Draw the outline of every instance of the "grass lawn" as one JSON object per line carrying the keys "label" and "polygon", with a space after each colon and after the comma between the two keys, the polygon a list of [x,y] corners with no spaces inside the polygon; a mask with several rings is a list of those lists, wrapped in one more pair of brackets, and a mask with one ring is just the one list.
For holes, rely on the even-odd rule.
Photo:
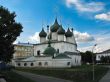
{"label": "grass lawn", "polygon": [[19,70],[33,73],[43,75],[51,76],[60,78],[74,81],[75,82],[99,82],[99,81],[106,73],[108,69],[109,68],[107,68],[100,66],[95,66],[95,81],[92,81],[92,66],[90,65],[81,65],[83,66],[79,66],[70,68],[64,68],[66,69],[62,68],[64,69],[60,68],[61,69],[57,68],[56,69],[48,68],[17,68],[17,70]]}
{"label": "grass lawn", "polygon": [[17,74],[12,71],[0,71],[0,74],[4,75],[6,78],[7,82],[35,82],[31,80],[22,76]]}

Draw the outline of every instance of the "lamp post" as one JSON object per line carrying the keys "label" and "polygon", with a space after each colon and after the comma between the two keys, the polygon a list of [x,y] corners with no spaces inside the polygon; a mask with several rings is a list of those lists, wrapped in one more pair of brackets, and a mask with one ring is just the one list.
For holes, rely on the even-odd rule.
{"label": "lamp post", "polygon": [[93,79],[92,77],[93,81],[95,80],[95,76],[94,71],[95,73],[94,68],[94,56],[93,52],[94,48],[98,45],[96,44],[95,44],[92,49],[92,75]]}

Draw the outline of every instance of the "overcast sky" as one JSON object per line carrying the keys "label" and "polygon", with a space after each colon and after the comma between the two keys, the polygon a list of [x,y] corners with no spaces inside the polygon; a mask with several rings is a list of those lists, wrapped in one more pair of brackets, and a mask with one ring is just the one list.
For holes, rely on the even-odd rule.
{"label": "overcast sky", "polygon": [[94,50],[94,52],[99,52],[110,48],[110,0],[0,0],[0,5],[5,7],[9,9],[12,13],[13,11],[17,14],[16,21],[21,23],[24,26],[23,31],[19,38],[15,41],[18,42],[18,41],[23,42],[28,42],[35,43],[39,42],[39,38],[38,35],[42,28],[43,26],[45,29],[46,30],[47,25],[51,26],[53,24],[54,20],[56,17],[57,16],[59,24],[62,24],[64,29],[70,28],[74,28],[74,32],[78,46],[78,50],[82,51],[91,50],[94,44],[98,44]]}

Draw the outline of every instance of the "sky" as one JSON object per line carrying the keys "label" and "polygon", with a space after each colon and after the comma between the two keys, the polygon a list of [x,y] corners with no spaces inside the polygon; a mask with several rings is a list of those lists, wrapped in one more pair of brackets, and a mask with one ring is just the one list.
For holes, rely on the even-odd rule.
{"label": "sky", "polygon": [[62,24],[63,28],[67,29],[68,27],[70,28],[74,28],[74,33],[78,46],[78,50],[82,51],[83,52],[88,50],[92,51],[93,46],[96,44],[98,45],[94,48],[94,52],[100,52],[105,50],[110,49],[110,26],[110,0],[0,0],[0,6],[3,6],[9,9],[9,11],[17,13],[16,14],[16,21],[21,23],[23,27],[23,31],[20,36],[19,36],[15,42],[16,43],[20,41],[21,42],[39,43],[39,37],[38,35],[42,28],[42,27],[45,28],[45,32],[46,31],[46,27],[47,25],[51,26],[54,22],[55,18],[57,17],[59,24]]}

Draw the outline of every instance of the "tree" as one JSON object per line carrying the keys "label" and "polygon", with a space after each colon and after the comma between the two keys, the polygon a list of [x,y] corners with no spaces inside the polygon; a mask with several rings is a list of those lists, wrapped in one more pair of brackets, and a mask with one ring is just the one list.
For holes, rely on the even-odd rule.
{"label": "tree", "polygon": [[81,58],[83,63],[92,63],[92,56],[94,56],[94,62],[95,60],[95,54],[90,51],[86,51],[85,53],[83,52],[79,53],[81,54]]}
{"label": "tree", "polygon": [[0,61],[2,61],[7,62],[11,60],[12,56],[12,55],[14,52],[14,47],[13,42],[18,38],[16,37],[20,36],[21,31],[22,33],[22,28],[23,28],[21,24],[16,22],[15,19],[16,15],[15,12],[12,12],[12,13],[7,9],[2,6],[0,6]]}

